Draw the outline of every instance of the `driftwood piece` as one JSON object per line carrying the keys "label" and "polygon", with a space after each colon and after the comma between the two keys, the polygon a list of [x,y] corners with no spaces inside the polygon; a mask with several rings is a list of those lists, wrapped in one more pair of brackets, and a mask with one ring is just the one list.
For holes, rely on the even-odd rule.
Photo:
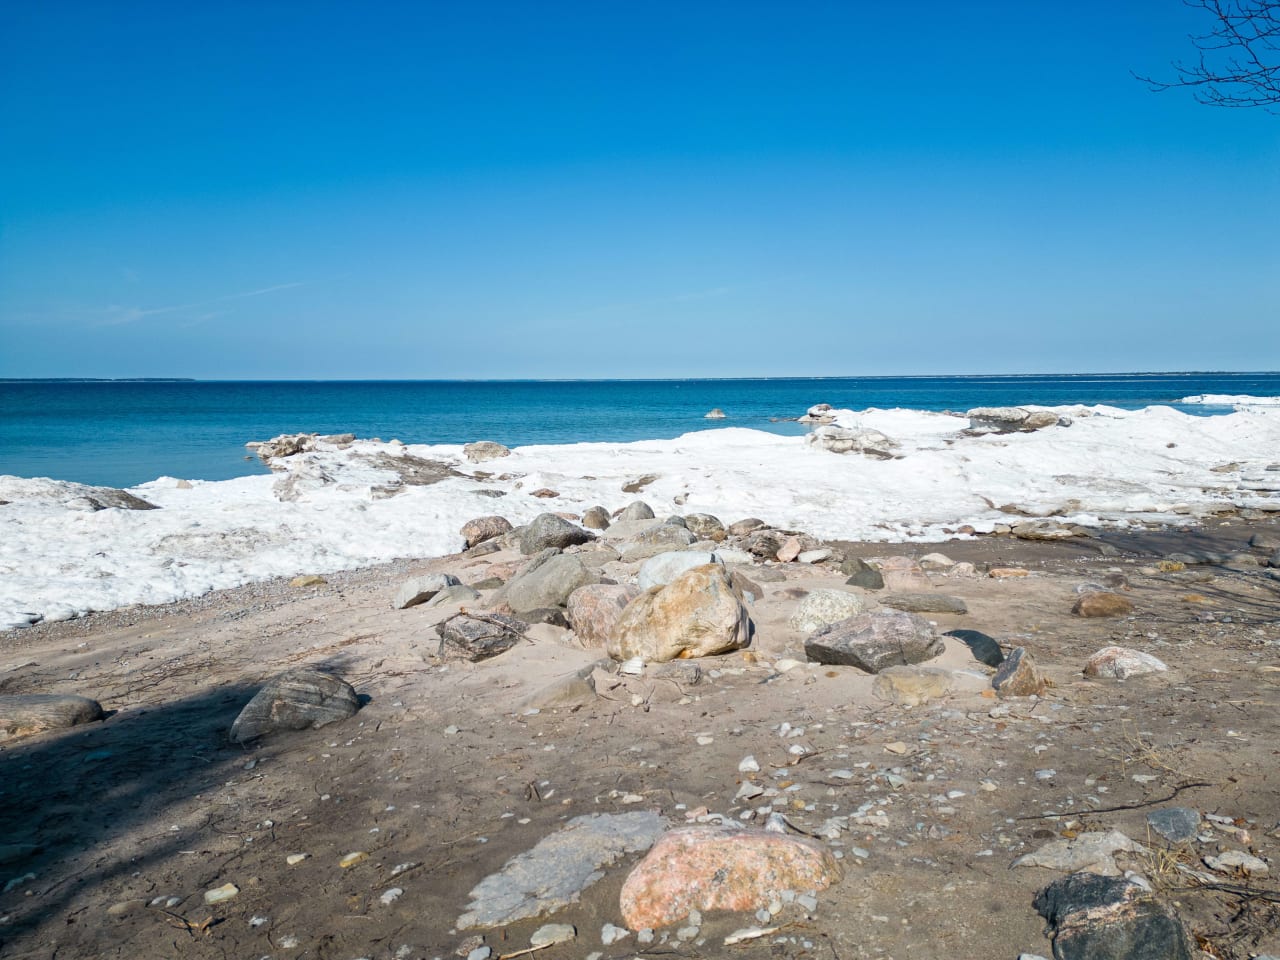
{"label": "driftwood piece", "polygon": [[19,739],[49,730],[69,727],[102,719],[105,714],[97,701],[82,696],[47,694],[30,694],[24,695],[0,696],[0,740]]}

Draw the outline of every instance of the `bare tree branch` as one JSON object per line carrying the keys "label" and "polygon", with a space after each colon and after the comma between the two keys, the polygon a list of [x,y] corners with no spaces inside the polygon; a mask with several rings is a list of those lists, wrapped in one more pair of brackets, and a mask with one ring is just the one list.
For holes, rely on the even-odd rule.
{"label": "bare tree branch", "polygon": [[1164,81],[1133,74],[1157,92],[1183,86],[1194,88],[1196,99],[1203,103],[1234,108],[1259,107],[1273,113],[1280,113],[1280,0],[1182,0],[1187,6],[1204,12],[1214,23],[1207,33],[1188,37],[1199,53],[1195,62],[1173,61],[1176,79]]}

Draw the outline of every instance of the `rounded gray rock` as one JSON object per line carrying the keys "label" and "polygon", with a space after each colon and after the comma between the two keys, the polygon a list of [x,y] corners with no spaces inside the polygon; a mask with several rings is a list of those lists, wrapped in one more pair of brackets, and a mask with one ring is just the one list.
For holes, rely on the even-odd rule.
{"label": "rounded gray rock", "polygon": [[243,709],[231,727],[230,737],[233,742],[243,743],[276,731],[314,729],[349,718],[359,710],[360,702],[352,686],[341,678],[317,670],[304,668],[287,672],[270,680]]}

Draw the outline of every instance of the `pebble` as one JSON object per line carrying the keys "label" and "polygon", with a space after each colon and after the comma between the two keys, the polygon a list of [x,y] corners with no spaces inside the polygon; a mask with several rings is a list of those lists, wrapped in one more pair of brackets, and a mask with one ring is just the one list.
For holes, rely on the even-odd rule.
{"label": "pebble", "polygon": [[748,755],[741,760],[738,766],[738,771],[742,773],[752,773],[761,771],[760,765],[752,755]]}
{"label": "pebble", "polygon": [[358,851],[349,853],[343,857],[339,862],[339,866],[343,869],[347,869],[368,859],[369,855],[365,852]]}
{"label": "pebble", "polygon": [[486,945],[482,945],[471,950],[467,955],[467,960],[488,960],[492,953],[491,948]]}
{"label": "pebble", "polygon": [[576,928],[569,924],[546,924],[536,930],[530,938],[530,945],[534,947],[544,947],[573,940],[577,934]]}
{"label": "pebble", "polygon": [[1041,769],[1035,771],[1035,776],[1037,780],[1047,781],[1053,779],[1056,775],[1056,770],[1052,769]]}
{"label": "pebble", "polygon": [[125,915],[146,905],[145,901],[140,899],[132,899],[112,904],[106,911],[109,916],[117,917]]}
{"label": "pebble", "polygon": [[1251,876],[1266,876],[1269,872],[1269,868],[1264,860],[1241,851],[1228,850],[1218,856],[1205,858],[1204,863],[1216,872],[1231,874],[1239,871]]}
{"label": "pebble", "polygon": [[704,734],[696,736],[696,743],[701,746],[707,746],[714,743],[714,737]]}
{"label": "pebble", "polygon": [[387,890],[381,895],[380,900],[382,904],[389,906],[403,894],[403,889],[398,887],[392,887]]}
{"label": "pebble", "polygon": [[286,861],[287,865],[292,866],[296,865],[308,859],[310,855],[306,853],[297,853],[286,856]]}
{"label": "pebble", "polygon": [[207,904],[215,904],[229,900],[235,897],[240,891],[233,883],[227,883],[219,887],[209,890],[204,893],[204,902]]}
{"label": "pebble", "polygon": [[652,944],[655,938],[654,930],[651,928],[643,928],[637,932],[637,942],[641,944]]}
{"label": "pebble", "polygon": [[602,927],[601,934],[601,940],[604,945],[607,946],[619,941],[630,935],[630,931],[625,928],[617,926],[611,923],[607,923]]}

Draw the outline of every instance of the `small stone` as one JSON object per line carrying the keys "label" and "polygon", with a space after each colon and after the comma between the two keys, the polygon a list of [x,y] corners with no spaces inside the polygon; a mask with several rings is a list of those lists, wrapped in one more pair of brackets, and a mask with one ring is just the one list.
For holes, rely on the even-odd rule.
{"label": "small stone", "polygon": [[238,895],[240,888],[229,882],[221,886],[208,890],[204,893],[203,898],[205,903],[210,905],[220,903],[231,899]]}
{"label": "small stone", "polygon": [[323,576],[315,575],[303,575],[292,578],[289,583],[290,587],[301,588],[326,584],[327,580]]}
{"label": "small stone", "polygon": [[1193,839],[1199,832],[1201,821],[1200,814],[1195,810],[1183,807],[1170,807],[1149,812],[1146,819],[1152,830],[1170,842],[1183,842]]}
{"label": "small stone", "polygon": [[106,911],[109,916],[116,917],[124,916],[146,906],[147,902],[141,899],[131,899],[112,904]]}
{"label": "small stone", "polygon": [[1266,862],[1257,857],[1239,850],[1228,850],[1215,857],[1207,857],[1203,860],[1207,866],[1220,873],[1231,874],[1241,873],[1248,876],[1265,876],[1269,874],[1269,867]]}
{"label": "small stone", "polygon": [[466,960],[488,960],[492,954],[491,948],[486,945],[482,945],[469,951],[466,956]]}
{"label": "small stone", "polygon": [[752,755],[748,755],[741,760],[738,766],[738,771],[742,773],[752,773],[759,772],[761,768],[760,765]]}
{"label": "small stone", "polygon": [[536,930],[530,938],[530,946],[535,947],[544,947],[573,940],[577,933],[575,926],[568,924],[546,924]]}
{"label": "small stone", "polygon": [[338,865],[343,869],[348,869],[368,859],[369,855],[365,852],[358,851],[349,853],[341,858]]}
{"label": "small stone", "polygon": [[1074,838],[1051,841],[1032,853],[1019,857],[1012,862],[1011,867],[1035,866],[1073,872],[1084,871],[1109,876],[1116,876],[1120,873],[1113,856],[1118,852],[1130,852],[1136,849],[1132,840],[1118,831],[1083,833]]}
{"label": "small stone", "polygon": [[403,895],[403,889],[398,887],[392,887],[385,891],[380,897],[380,901],[383,905],[390,906],[396,900]]}
{"label": "small stone", "polygon": [[1029,571],[1022,568],[999,567],[988,570],[988,577],[995,579],[1011,579],[1024,578],[1029,575]]}
{"label": "small stone", "polygon": [[306,853],[297,853],[286,856],[286,863],[290,866],[294,866],[308,859],[310,855]]}
{"label": "small stone", "polygon": [[625,928],[619,927],[611,923],[607,923],[602,927],[601,934],[601,940],[604,946],[609,946],[616,942],[620,941],[630,935],[630,931]]}

